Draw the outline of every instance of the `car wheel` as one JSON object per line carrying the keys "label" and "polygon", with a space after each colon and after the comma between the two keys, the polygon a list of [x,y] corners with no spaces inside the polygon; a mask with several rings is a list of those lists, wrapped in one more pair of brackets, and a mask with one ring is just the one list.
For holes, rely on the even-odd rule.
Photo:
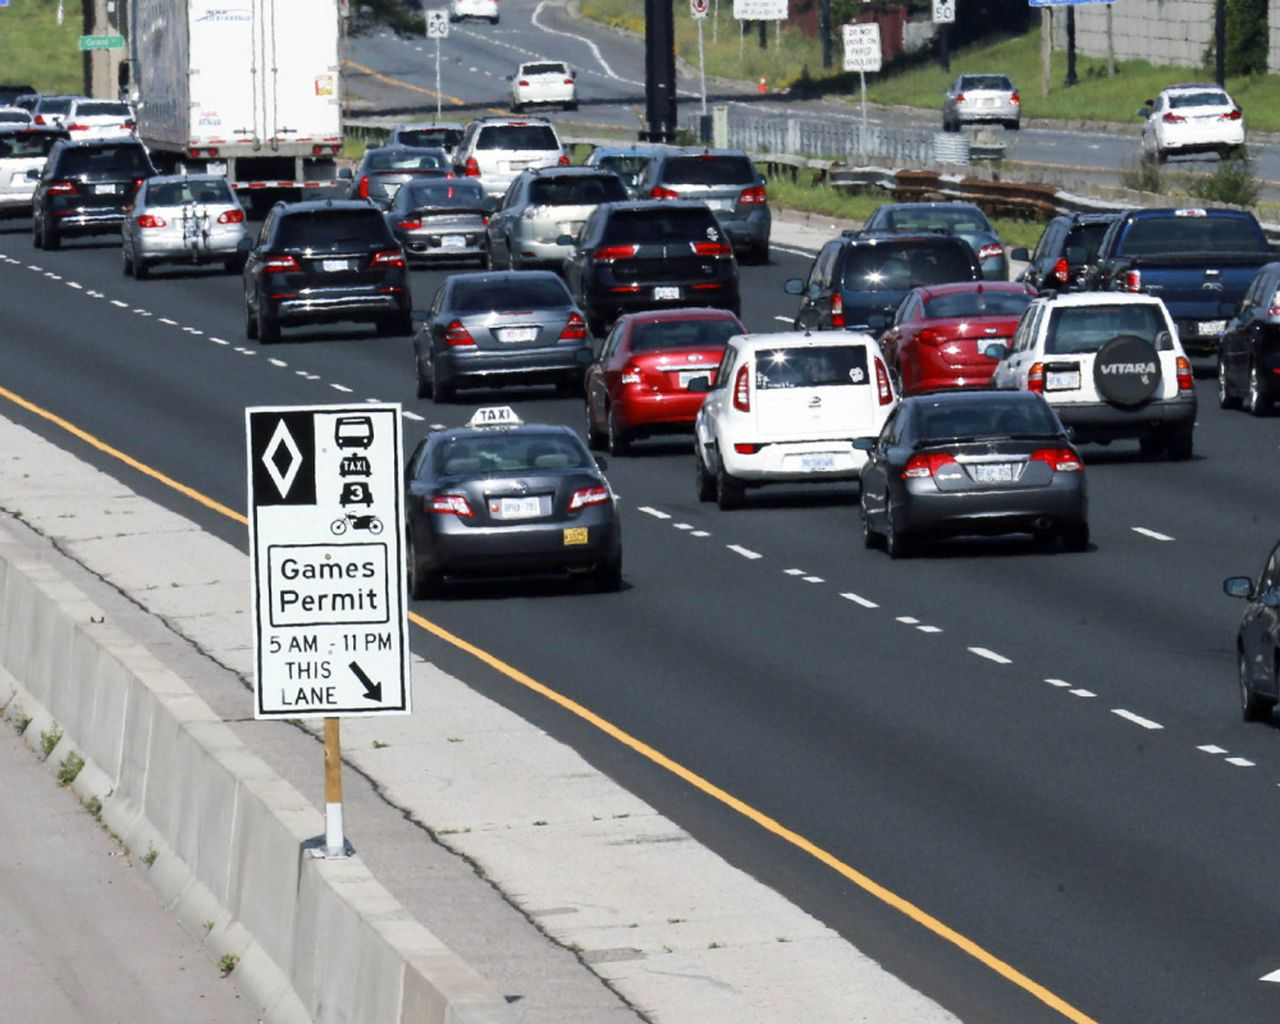
{"label": "car wheel", "polygon": [[278,343],[281,337],[279,324],[275,319],[267,314],[265,310],[259,309],[256,318],[258,329],[258,339],[261,345],[268,345]]}
{"label": "car wheel", "polygon": [[42,232],[39,219],[33,216],[32,227],[32,243],[34,248],[38,250],[42,247]]}
{"label": "car wheel", "polygon": [[1020,130],[1020,121],[1015,119],[1010,121],[1005,122],[1005,128],[1008,130],[1015,131]]}
{"label": "car wheel", "polygon": [[1168,151],[1162,148],[1157,145],[1155,152],[1155,158],[1158,164],[1162,164],[1166,162],[1168,158]]}
{"label": "car wheel", "polygon": [[145,261],[139,258],[133,261],[133,275],[136,280],[144,280],[149,277],[151,268]]}
{"label": "car wheel", "polygon": [[1248,680],[1247,661],[1242,650],[1238,655],[1238,680],[1242,717],[1245,722],[1254,722],[1263,720],[1270,717],[1272,703],[1268,700],[1259,696],[1251,687]]}
{"label": "car wheel", "polygon": [[912,550],[912,545],[908,538],[895,528],[889,509],[889,499],[886,493],[885,500],[885,519],[884,542],[885,549],[890,559],[902,559],[910,557]]}
{"label": "car wheel", "polygon": [[511,109],[513,113],[517,114],[521,114],[524,110],[524,106],[520,104],[513,101],[511,105]]}
{"label": "car wheel", "polygon": [[1262,417],[1270,414],[1273,407],[1273,401],[1267,396],[1258,367],[1256,363],[1251,364],[1247,397],[1247,409],[1250,414],[1256,417]]}
{"label": "car wheel", "polygon": [[122,248],[122,272],[124,276],[129,277],[133,276],[134,270],[134,264],[127,249]]}
{"label": "car wheel", "polygon": [[565,104],[564,109],[567,111],[575,111],[578,109],[578,105],[577,101],[573,101]]}
{"label": "car wheel", "polygon": [[406,543],[406,555],[408,583],[408,588],[411,599],[416,600],[422,600],[436,595],[439,591],[440,579],[437,573],[425,571],[420,564],[417,555],[411,532]]}
{"label": "car wheel", "polygon": [[1063,529],[1061,535],[1064,549],[1069,552],[1082,552],[1087,551],[1090,539],[1090,531],[1087,523],[1075,523]]}
{"label": "car wheel", "polygon": [[864,504],[860,502],[861,524],[863,543],[866,549],[877,549],[883,546],[883,537],[871,528],[870,515]]}
{"label": "car wheel", "polygon": [[61,240],[55,227],[47,220],[47,219],[41,218],[39,248],[49,251],[57,250],[60,248]]}
{"label": "car wheel", "polygon": [[595,590],[599,592],[615,592],[622,588],[622,561],[621,554],[605,560],[596,566],[592,574],[592,582]]}
{"label": "car wheel", "polygon": [[416,394],[417,398],[431,398],[433,394],[433,387],[431,377],[426,371],[424,362],[421,356],[417,351],[415,346],[415,358],[414,362],[415,368]]}
{"label": "car wheel", "polygon": [[1164,439],[1158,435],[1139,438],[1139,443],[1141,456],[1145,459],[1156,459],[1162,456],[1164,449]]}
{"label": "car wheel", "polygon": [[1218,361],[1217,374],[1217,384],[1218,403],[1221,409],[1234,409],[1240,406],[1240,399],[1231,392],[1224,361],[1220,357]]}
{"label": "car wheel", "polygon": [[433,377],[432,384],[432,399],[435,404],[449,404],[455,401],[456,395],[456,386],[449,384],[443,384],[437,381]]}
{"label": "car wheel", "polygon": [[224,268],[227,273],[232,274],[239,274],[243,271],[246,261],[246,257],[243,253],[236,256],[231,257],[224,261]]}
{"label": "car wheel", "polygon": [[606,435],[595,426],[589,395],[584,403],[585,417],[585,434],[588,447],[594,451],[602,450],[606,443]]}
{"label": "car wheel", "polygon": [[695,442],[695,486],[697,497],[700,502],[711,502],[717,498],[717,483],[715,477],[708,471]]}
{"label": "car wheel", "polygon": [[770,256],[770,248],[768,240],[752,247],[750,254],[751,263],[758,265],[768,265]]}
{"label": "car wheel", "polygon": [[499,24],[499,16],[495,16],[488,19],[491,25],[495,25]]}
{"label": "car wheel", "polygon": [[610,455],[617,456],[627,455],[630,448],[630,436],[618,423],[613,407],[610,406],[607,416],[606,426],[607,436],[607,448]]}
{"label": "car wheel", "polygon": [[723,465],[719,465],[715,475],[717,505],[723,511],[731,511],[741,508],[744,502],[745,494],[745,489],[742,483],[733,477],[724,469]]}
{"label": "car wheel", "polygon": [[1191,459],[1193,455],[1193,431],[1188,429],[1170,434],[1166,440],[1165,445],[1168,458],[1172,461],[1186,461]]}

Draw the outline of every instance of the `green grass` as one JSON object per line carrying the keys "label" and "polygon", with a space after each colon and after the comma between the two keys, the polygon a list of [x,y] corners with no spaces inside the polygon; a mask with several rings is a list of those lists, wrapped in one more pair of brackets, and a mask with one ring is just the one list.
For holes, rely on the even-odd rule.
{"label": "green grass", "polygon": [[81,93],[84,88],[83,61],[77,42],[82,33],[83,13],[81,0],[64,0],[64,21],[60,27],[56,22],[57,0],[11,0],[10,6],[0,9],[0,76],[4,82],[33,85],[38,91],[49,93]]}

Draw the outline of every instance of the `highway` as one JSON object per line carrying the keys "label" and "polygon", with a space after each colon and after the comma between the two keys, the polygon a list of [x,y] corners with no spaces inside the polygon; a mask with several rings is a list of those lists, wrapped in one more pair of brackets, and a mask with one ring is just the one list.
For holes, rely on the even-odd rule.
{"label": "highway", "polygon": [[[1233,637],[1242,605],[1221,596],[1222,577],[1257,572],[1275,539],[1280,483],[1274,471],[1280,423],[1217,410],[1212,380],[1200,380],[1196,457],[1189,463],[1141,462],[1134,446],[1086,447],[1094,547],[1079,556],[1045,552],[1019,539],[941,545],[903,563],[861,548],[854,486],[753,491],[741,513],[697,503],[688,444],[656,441],[610,462],[609,476],[624,508],[626,585],[619,595],[591,595],[557,582],[470,584],[414,610],[592,711],[742,802],[746,815],[466,654],[420,633],[415,649],[566,743],[727,859],[766,882],[964,1020],[979,1022],[1272,1022],[1280,1011],[1280,952],[1269,852],[1280,844],[1280,730],[1242,723],[1235,699]],[[407,447],[431,424],[461,424],[479,403],[512,403],[524,418],[581,425],[581,402],[536,389],[464,394],[462,404],[438,407],[414,397],[411,341],[375,338],[367,327],[291,331],[271,350],[244,341],[239,281],[210,271],[160,270],[145,283],[121,276],[118,246],[106,240],[71,242],[54,254],[33,251],[26,222],[0,223],[0,292],[5,295],[3,386],[220,503],[245,509],[244,406],[376,400],[404,403]],[[243,528],[6,402],[1,411],[244,549]],[[752,331],[784,330],[796,308],[781,283],[808,268],[805,254],[777,249],[769,267],[742,267],[745,322]],[[352,58],[390,78],[420,70],[394,57],[401,40],[354,40]],[[469,110],[502,106],[505,81],[473,72],[455,88]],[[532,4],[505,5],[502,39],[530,39]],[[583,110],[622,124],[637,96],[615,81],[616,97]],[[473,66],[497,71],[519,58],[478,39]],[[414,306],[425,308],[445,272],[414,271]],[[583,61],[573,40],[555,36],[542,53]],[[916,909],[945,928],[923,927]],[[459,37],[491,35],[479,25]]]}

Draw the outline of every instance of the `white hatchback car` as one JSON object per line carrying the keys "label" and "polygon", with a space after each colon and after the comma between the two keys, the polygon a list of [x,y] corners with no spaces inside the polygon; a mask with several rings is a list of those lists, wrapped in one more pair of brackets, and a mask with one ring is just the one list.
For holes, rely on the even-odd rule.
{"label": "white hatchback car", "polygon": [[708,392],[695,421],[696,490],[700,501],[716,500],[722,510],[740,507],[747,487],[774,483],[799,483],[857,479],[867,454],[853,446],[854,438],[877,435],[898,401],[880,347],[870,335],[842,330],[739,335],[729,340],[714,382],[695,380],[689,390]]}
{"label": "white hatchback car", "polygon": [[457,22],[467,19],[486,20],[492,24],[497,25],[500,19],[498,5],[498,0],[451,0],[449,12],[450,21]]}
{"label": "white hatchback car", "polygon": [[1237,152],[1245,143],[1245,127],[1243,115],[1238,105],[1220,86],[1210,83],[1174,85],[1164,90],[1137,113],[1146,119],[1142,129],[1142,151],[1162,162],[1170,155],[1190,153],[1217,152],[1223,157]]}
{"label": "white hatchback car", "polygon": [[556,61],[536,61],[522,64],[512,79],[512,92],[511,109],[517,113],[532,105],[559,105],[568,110],[577,110],[576,72],[569,64]]}
{"label": "white hatchback car", "polygon": [[1108,292],[1087,292],[1037,298],[1023,314],[1006,355],[1003,345],[993,346],[990,354],[1003,356],[991,379],[996,387],[1041,392],[1077,442],[1107,443],[1119,439],[1137,439],[1145,456],[1167,455],[1176,460],[1191,459],[1197,404],[1191,365],[1179,341],[1176,328],[1162,300],[1152,295]]}

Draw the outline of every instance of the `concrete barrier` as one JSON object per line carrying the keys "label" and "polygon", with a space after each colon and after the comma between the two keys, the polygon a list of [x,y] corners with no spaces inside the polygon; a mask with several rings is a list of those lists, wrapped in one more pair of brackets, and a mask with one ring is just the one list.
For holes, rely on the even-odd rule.
{"label": "concrete barrier", "polygon": [[112,624],[93,602],[15,536],[10,526],[0,524],[0,702],[32,718],[25,735],[36,742],[62,734],[48,756],[58,763],[73,751],[87,762],[73,785],[79,797],[101,800],[101,818],[137,856],[156,852],[147,875],[193,935],[202,936],[216,958],[233,953],[238,984],[271,1024],[512,1024],[512,1010],[487,982],[416,922],[357,858],[322,860],[310,854],[322,844],[322,814],[245,747],[183,681]]}

